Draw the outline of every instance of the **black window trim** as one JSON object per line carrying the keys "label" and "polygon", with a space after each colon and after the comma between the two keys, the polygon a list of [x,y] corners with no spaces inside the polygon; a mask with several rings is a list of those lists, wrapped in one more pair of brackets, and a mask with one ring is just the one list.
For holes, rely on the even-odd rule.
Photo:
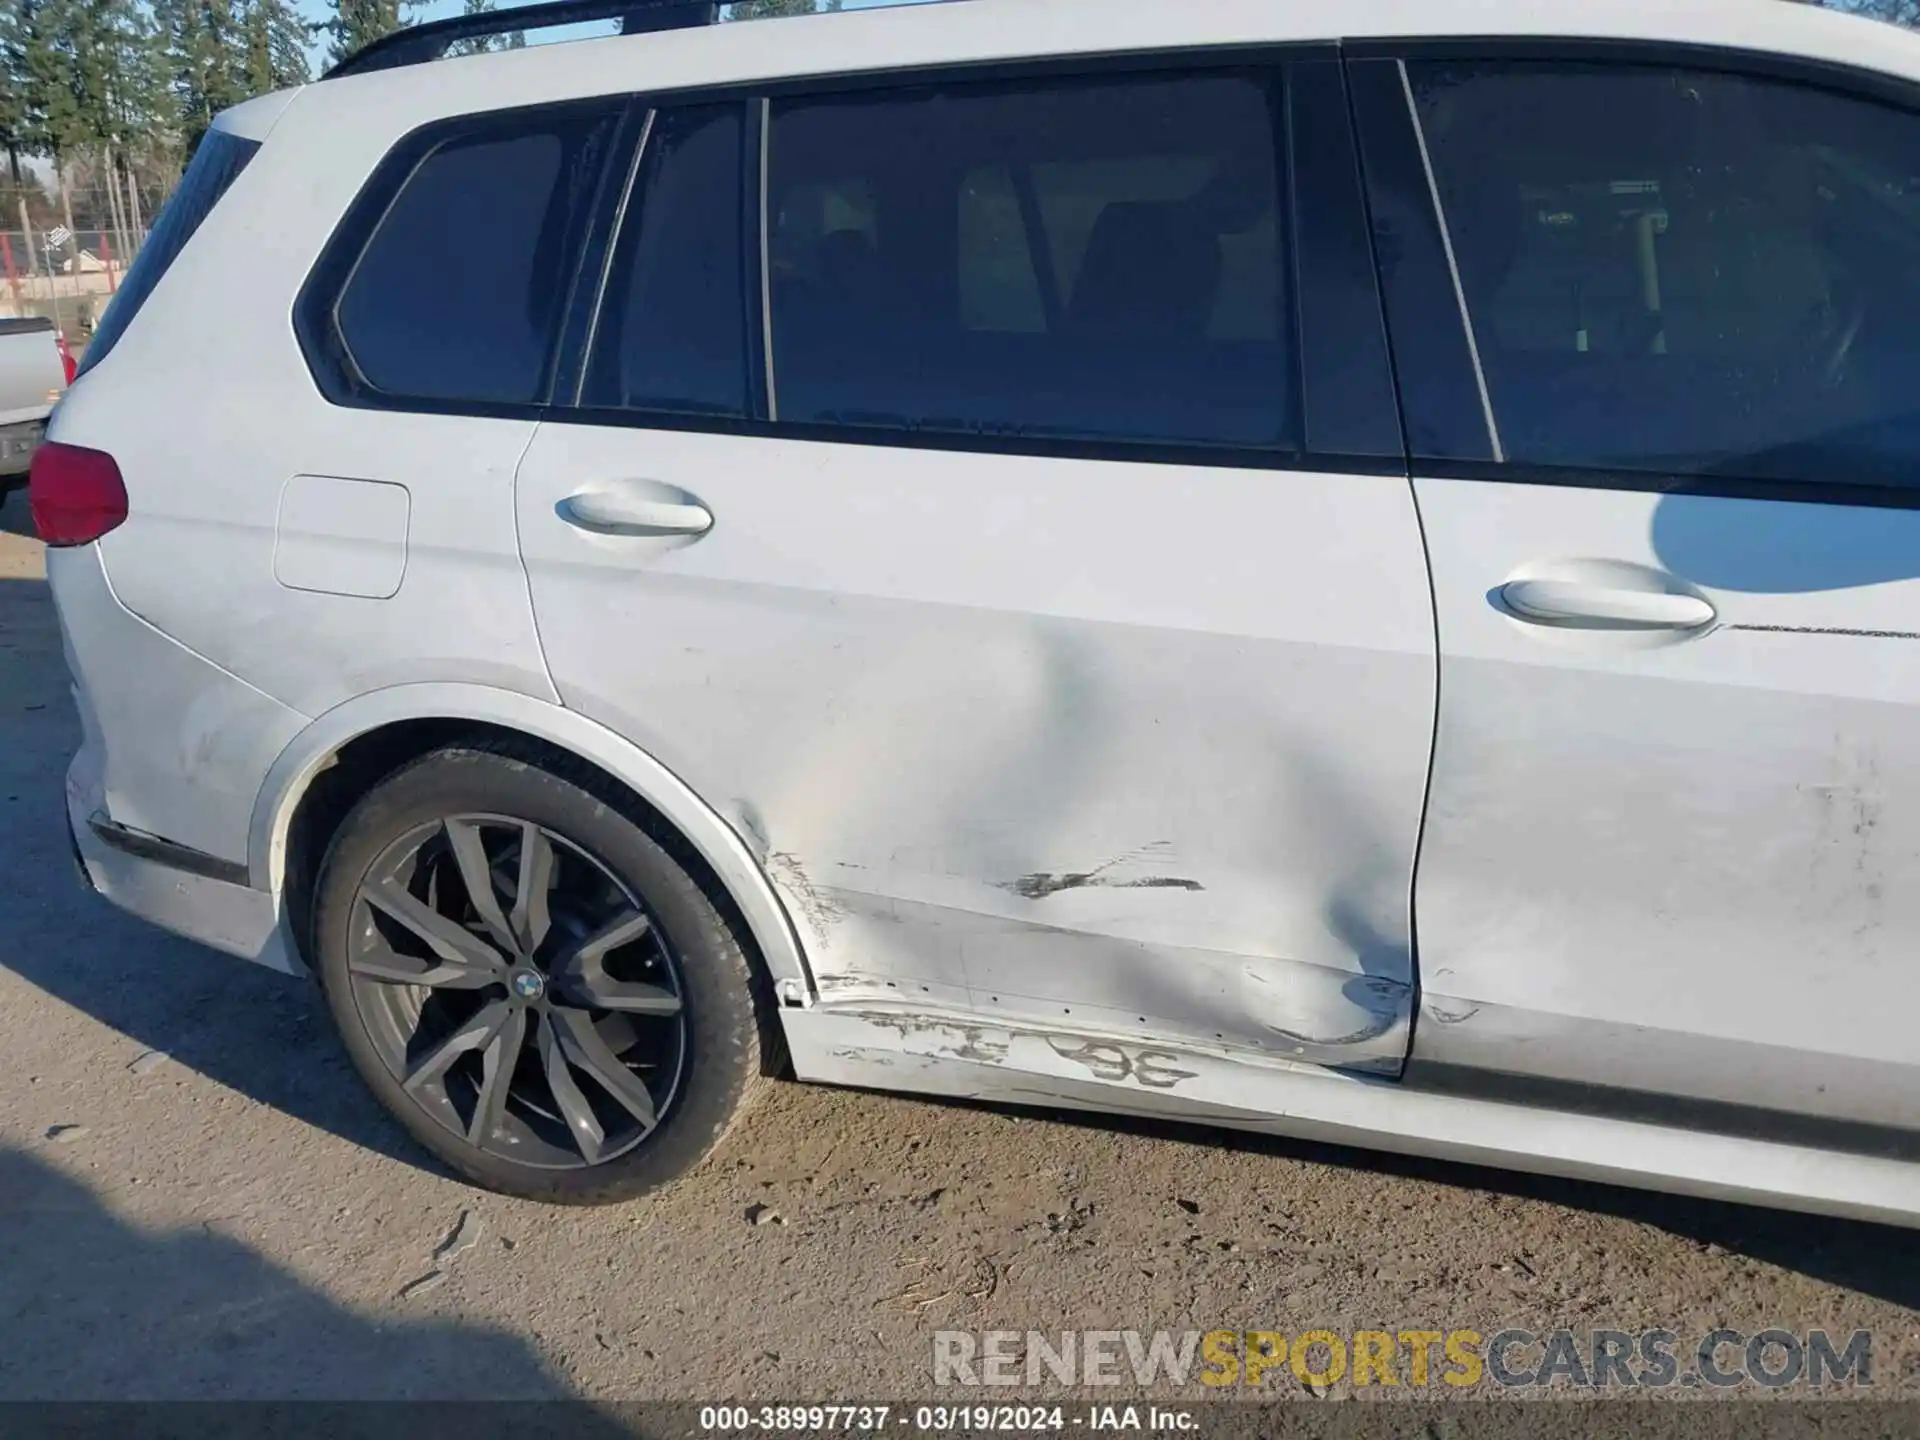
{"label": "black window trim", "polygon": [[1132,440],[1092,440],[1057,437],[985,435],[961,431],[921,430],[902,427],[858,427],[799,421],[731,418],[593,408],[551,410],[544,417],[547,423],[653,431],[689,432],[775,440],[917,450],[1192,467],[1405,476],[1408,468],[1404,456],[1363,456],[1279,448]]}
{"label": "black window trim", "polygon": [[[625,165],[609,166],[607,175],[622,174],[609,211],[603,220],[596,207],[584,259],[576,279],[577,293],[582,297],[578,321],[562,338],[562,356],[547,408],[578,409],[588,380],[590,360],[601,328],[611,270],[615,262],[616,243],[646,164],[659,114],[659,109],[635,103],[629,106],[627,119],[639,127],[629,146],[615,146],[616,158],[625,150]],[[594,277],[589,284],[579,285],[588,275]],[[561,396],[571,397],[563,402],[556,399]]]}
{"label": "black window trim", "polygon": [[[661,413],[585,405],[584,399],[600,334],[600,323],[614,276],[619,241],[635,195],[645,184],[658,119],[665,111],[736,104],[743,109],[741,171],[743,236],[742,308],[746,316],[747,417],[765,420],[771,400],[769,375],[771,344],[765,323],[764,154],[766,101],[756,96],[725,95],[717,101],[688,100],[662,104],[652,95],[630,97],[630,117],[638,129],[620,183],[609,187],[601,209],[597,210],[588,243],[589,261],[580,267],[580,277],[597,277],[580,291],[579,306],[585,317],[581,328],[567,332],[559,368],[565,383],[555,385],[552,396],[570,396],[568,400],[550,399],[541,418],[558,422],[599,407],[620,415],[648,417]],[[730,418],[689,414],[689,419],[710,421]]]}
{"label": "black window trim", "polygon": [[[1373,415],[1381,433],[1364,453],[1398,462],[1398,473],[1405,473],[1406,438],[1382,289],[1377,242],[1370,213],[1360,133],[1348,71],[1340,57],[1293,57],[1285,62],[1283,142],[1287,150],[1293,315],[1300,363],[1295,368],[1305,451],[1321,455],[1345,455],[1339,447],[1315,443],[1328,404],[1337,415],[1343,408]],[[1358,335],[1326,330],[1324,270],[1329,258],[1327,238],[1344,223],[1362,242],[1350,258],[1361,272],[1365,294],[1357,297],[1370,317],[1372,334],[1363,346]],[[1377,346],[1379,369],[1343,388],[1341,374],[1329,365],[1318,343],[1331,336],[1369,356]],[[1337,152],[1348,168],[1331,203],[1322,189],[1332,179],[1323,164],[1338,142],[1315,144],[1316,157],[1303,159],[1302,136],[1316,119],[1344,132]],[[1338,97],[1313,96],[1317,83],[1332,78]]]}
{"label": "black window trim", "polygon": [[[643,112],[672,105],[738,100],[759,111],[768,99],[947,82],[1031,79],[1146,70],[1240,68],[1312,58],[1359,60],[1537,59],[1669,64],[1795,82],[1920,113],[1920,83],[1850,64],[1720,43],[1505,35],[1334,39],[826,74],[782,80],[601,96],[516,108],[526,110],[625,102]],[[294,326],[318,387],[329,401],[342,406],[413,413],[521,419],[625,428],[696,431],[804,441],[1185,465],[1386,475],[1409,474],[1409,459],[1126,441],[1083,442],[908,431],[865,430],[767,421],[765,358],[749,355],[756,374],[754,419],[738,420],[533,405],[395,399],[378,395],[344,396],[330,383],[309,325],[313,292],[367,195],[363,190],[329,240],[295,303]],[[1630,491],[1894,508],[1920,508],[1920,489],[1838,482],[1754,480],[1486,461],[1421,459],[1410,464],[1422,476]],[[581,335],[568,334],[559,366],[581,368]],[[510,114],[489,111],[435,121],[420,131]],[[763,220],[756,176],[748,220],[756,240]],[[596,218],[589,247],[608,242],[605,213]],[[609,174],[633,159],[617,144],[608,158]],[[764,337],[765,308],[748,305],[750,316]],[[756,124],[748,146],[750,168],[758,170],[753,138],[765,140]],[[1399,356],[1390,354],[1398,390]],[[396,142],[395,152],[421,131]],[[1302,355],[1302,375],[1313,358]]]}
{"label": "black window trim", "polygon": [[1304,452],[1311,444],[1306,319],[1303,295],[1300,212],[1303,199],[1296,153],[1294,105],[1296,88],[1293,65],[1285,61],[1266,67],[1264,74],[1271,140],[1279,172],[1275,200],[1281,247],[1279,293],[1284,308],[1282,341],[1289,349],[1287,405],[1300,439],[1294,453]]}
{"label": "black window trim", "polygon": [[1394,64],[1419,158],[1421,170],[1443,253],[1452,299],[1456,307],[1493,463],[1502,464],[1506,459],[1472,311],[1467,298],[1449,216],[1444,205],[1425,127],[1412,86],[1406,58],[1397,58]]}
{"label": "black window trim", "polygon": [[[1610,38],[1493,35],[1484,37],[1423,37],[1346,42],[1342,48],[1347,62],[1390,61],[1402,65],[1439,61],[1550,62],[1678,67],[1739,77],[1779,81],[1904,111],[1920,122],[1920,83],[1850,64],[1725,44]],[[1449,479],[1665,495],[1908,510],[1920,509],[1920,486],[1690,474],[1596,466],[1561,466],[1511,460],[1419,458],[1409,452],[1410,473],[1419,478]],[[1407,120],[1420,133],[1418,116],[1409,102]],[[1445,225],[1435,200],[1433,220]]]}
{"label": "black window trim", "polygon": [[[547,413],[556,381],[577,363],[581,273],[604,239],[610,175],[619,173],[633,142],[634,97],[610,94],[447,116],[422,124],[399,138],[379,160],[329,236],[294,301],[290,320],[315,387],[330,404],[349,409],[488,418],[537,420]],[[509,129],[517,120],[568,114],[601,114],[613,120],[613,137],[596,180],[583,243],[564,282],[566,294],[555,344],[548,358],[540,399],[530,402],[504,402],[404,396],[377,390],[360,375],[340,335],[336,311],[377,232],[422,165],[443,148],[464,138]]]}
{"label": "black window trim", "polygon": [[1352,128],[1359,151],[1376,294],[1382,309],[1405,454],[1410,459],[1425,447],[1439,445],[1447,453],[1478,458],[1491,450],[1477,397],[1470,401],[1458,394],[1472,379],[1472,367],[1419,141],[1395,56],[1349,60],[1344,67]]}
{"label": "black window trim", "polygon": [[568,303],[552,366],[551,385],[540,410],[553,408],[554,396],[577,395],[584,388],[592,338],[599,322],[618,226],[644,162],[657,111],[629,96],[625,104],[589,210],[586,232],[570,283]]}
{"label": "black window trim", "polygon": [[[484,127],[515,114],[626,104],[630,121],[641,124],[660,109],[739,102],[750,112],[743,160],[750,264],[766,267],[765,164],[771,104],[778,100],[948,84],[1014,82],[1145,73],[1268,72],[1272,86],[1282,87],[1288,62],[1341,59],[1344,47],[1339,39],[1312,40],[859,71],[587,97],[437,119],[397,140],[327,241],[295,304],[294,326],[316,384],[328,402],[348,408],[603,427],[719,434],[789,441],[1163,465],[1399,476],[1408,474],[1404,456],[1336,454],[1312,449],[1304,411],[1297,410],[1302,443],[1294,447],[1018,436],[796,422],[777,419],[777,375],[772,373],[767,294],[748,294],[751,413],[746,419],[591,407],[553,402],[570,387],[577,398],[587,369],[588,324],[569,323],[552,373],[561,379],[543,403],[517,404],[398,397],[344,387],[316,320],[332,309],[350,276],[338,273],[340,253],[357,258],[404,183],[404,178],[374,188],[399,154],[433,134],[406,173],[461,126]],[[609,285],[614,215],[645,166],[637,136],[611,146],[586,246],[598,267],[582,261],[578,278],[595,277],[576,294],[575,313],[597,314]],[[1288,404],[1310,392],[1313,357],[1296,343]],[[1282,147],[1282,205],[1292,196],[1291,155]],[[1291,293],[1298,259],[1290,256],[1282,283]],[[1291,323],[1297,341],[1299,322],[1297,298]]]}
{"label": "black window trim", "polygon": [[[1003,435],[790,421],[778,418],[778,376],[773,371],[765,276],[767,236],[766,198],[767,118],[773,101],[877,90],[911,89],[942,84],[1014,82],[1127,74],[1257,73],[1273,89],[1281,89],[1288,61],[1339,59],[1338,41],[1310,42],[967,65],[815,77],[780,82],[649,92],[637,102],[661,109],[742,99],[754,114],[745,149],[750,254],[763,282],[747,306],[757,345],[748,356],[755,380],[752,414],[746,419],[580,406],[550,408],[543,418],[551,423],[736,435],[767,439],[1096,461],[1390,475],[1406,474],[1405,455],[1342,455],[1313,450],[1308,442],[1302,400],[1313,360],[1298,343],[1299,306],[1290,304],[1294,367],[1286,399],[1300,420],[1302,446],[1290,447]],[[1284,207],[1294,195],[1289,148],[1281,143],[1276,154],[1283,168],[1279,198]],[[1290,249],[1281,283],[1291,298],[1298,259]],[[1276,127],[1287,125],[1284,109],[1274,106]],[[1292,229],[1291,212],[1282,219]]]}

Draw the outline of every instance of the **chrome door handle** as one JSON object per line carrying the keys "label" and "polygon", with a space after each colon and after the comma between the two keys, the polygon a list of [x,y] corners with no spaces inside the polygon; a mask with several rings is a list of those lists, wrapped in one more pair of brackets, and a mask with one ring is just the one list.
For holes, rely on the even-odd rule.
{"label": "chrome door handle", "polygon": [[580,492],[565,499],[558,508],[563,519],[572,526],[602,534],[632,536],[701,536],[713,528],[715,516],[703,505],[694,499],[672,500],[651,497],[617,489]]}
{"label": "chrome door handle", "polygon": [[1693,595],[1608,587],[1583,582],[1544,579],[1511,581],[1500,589],[1501,599],[1516,618],[1532,623],[1570,627],[1638,629],[1696,629],[1713,621],[1716,612],[1708,602]]}

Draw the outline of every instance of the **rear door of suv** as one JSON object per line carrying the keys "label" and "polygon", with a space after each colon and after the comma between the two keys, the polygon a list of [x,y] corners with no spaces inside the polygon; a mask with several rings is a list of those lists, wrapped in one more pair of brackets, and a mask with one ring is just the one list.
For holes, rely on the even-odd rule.
{"label": "rear door of suv", "polygon": [[806,942],[823,1000],[981,1013],[1035,1029],[1152,1036],[1392,1073],[1404,1057],[1414,985],[1408,898],[1431,742],[1436,660],[1427,572],[1404,464],[1340,66],[1327,49],[1227,63],[1164,57],[1080,73],[1059,66],[679,99],[654,113],[626,197],[572,410],[544,420],[518,472],[519,522],[539,631],[564,702],[630,736],[717,806],[759,852]]}

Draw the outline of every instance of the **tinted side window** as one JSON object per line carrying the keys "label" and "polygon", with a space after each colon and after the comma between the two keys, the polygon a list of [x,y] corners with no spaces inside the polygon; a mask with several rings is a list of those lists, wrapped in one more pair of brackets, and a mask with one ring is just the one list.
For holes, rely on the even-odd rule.
{"label": "tinted side window", "polygon": [[629,202],[598,324],[595,353],[581,400],[589,406],[740,417],[747,413],[749,388],[742,105],[732,104],[659,112],[649,133],[643,173]]}
{"label": "tinted side window", "polygon": [[1775,80],[1652,66],[1504,63],[1411,66],[1419,109],[1449,223],[1501,440],[1509,460],[1708,476],[1920,484],[1920,118],[1873,102]]}
{"label": "tinted side window", "polygon": [[260,148],[259,142],[212,129],[205,134],[178,187],[166,203],[88,343],[79,372],[89,370],[111,350],[193,235]]}
{"label": "tinted side window", "polygon": [[521,404],[543,400],[567,300],[615,116],[606,106],[494,118],[431,143],[411,165],[345,280],[332,316],[338,350],[353,388],[402,399]]}
{"label": "tinted side window", "polygon": [[1265,75],[1217,73],[933,89],[793,101],[774,107],[769,201],[774,369],[781,420],[999,435],[1292,447],[1298,437],[1276,93]]}

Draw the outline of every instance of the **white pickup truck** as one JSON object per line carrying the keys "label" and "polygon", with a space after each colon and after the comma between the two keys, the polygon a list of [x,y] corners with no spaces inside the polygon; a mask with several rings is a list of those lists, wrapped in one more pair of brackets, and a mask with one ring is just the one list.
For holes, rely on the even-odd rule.
{"label": "white pickup truck", "polygon": [[39,443],[52,408],[74,376],[74,362],[62,336],[49,318],[30,317],[21,319],[0,318],[0,498],[26,481],[32,456]]}

